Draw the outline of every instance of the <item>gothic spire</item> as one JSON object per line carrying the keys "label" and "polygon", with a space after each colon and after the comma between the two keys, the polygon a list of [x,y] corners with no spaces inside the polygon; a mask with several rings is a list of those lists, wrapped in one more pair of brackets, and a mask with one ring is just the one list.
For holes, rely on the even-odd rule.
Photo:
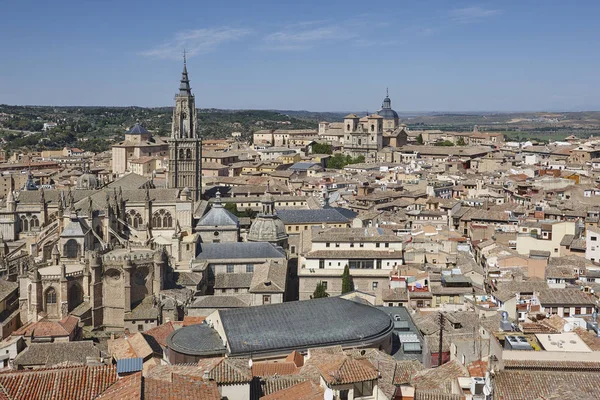
{"label": "gothic spire", "polygon": [[184,49],[184,62],[181,80],[180,81],[179,95],[182,96],[191,96],[191,88],[189,82],[188,74],[187,69],[186,54]]}

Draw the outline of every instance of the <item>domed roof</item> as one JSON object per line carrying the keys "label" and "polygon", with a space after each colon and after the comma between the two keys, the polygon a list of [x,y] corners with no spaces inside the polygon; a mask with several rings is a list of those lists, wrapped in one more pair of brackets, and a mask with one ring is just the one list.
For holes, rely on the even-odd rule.
{"label": "domed roof", "polygon": [[84,173],[78,177],[77,182],[76,189],[97,189],[99,186],[99,182],[98,178],[94,175],[90,173]]}
{"label": "domed roof", "polygon": [[255,219],[250,228],[248,235],[248,241],[276,243],[287,239],[287,235],[285,231],[285,224],[275,215],[267,215],[261,214]]}
{"label": "domed roof", "polygon": [[397,113],[391,108],[391,99],[390,99],[388,94],[386,92],[386,96],[382,104],[382,109],[378,111],[377,115],[379,115],[385,119],[398,119],[399,117]]}
{"label": "domed roof", "polygon": [[139,122],[135,122],[137,123],[126,133],[129,134],[149,134],[149,130],[148,132]]}
{"label": "domed roof", "polygon": [[248,233],[248,241],[261,242],[266,242],[275,243],[285,241],[288,236],[285,230],[285,226],[283,222],[276,214],[274,208],[274,200],[272,195],[268,192],[262,197],[262,204],[263,210],[257,217],[252,224]]}
{"label": "domed roof", "polygon": [[391,109],[382,109],[378,111],[378,115],[384,118],[385,119],[397,119],[400,117],[399,116],[396,111],[395,111]]}

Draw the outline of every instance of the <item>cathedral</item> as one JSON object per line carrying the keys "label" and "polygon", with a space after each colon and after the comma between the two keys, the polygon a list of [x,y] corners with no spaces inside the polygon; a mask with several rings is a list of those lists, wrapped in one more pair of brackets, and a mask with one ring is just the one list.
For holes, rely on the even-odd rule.
{"label": "cathedral", "polygon": [[[215,275],[222,281],[220,264],[228,273],[235,257],[247,276],[249,295],[256,299],[242,304],[251,304],[283,301],[286,283],[287,265],[285,250],[287,238],[283,224],[276,215],[272,198],[268,194],[263,201],[263,209],[250,228],[247,241],[243,242],[238,219],[223,207],[218,194],[212,206],[202,198],[202,143],[198,130],[197,113],[184,58],[179,90],[175,98],[171,135],[168,141],[169,164],[167,188],[157,188],[152,179],[131,172],[109,183],[102,182],[85,167],[73,190],[40,190],[34,185],[26,185],[20,190],[11,187],[0,209],[0,277],[19,282],[19,313],[22,324],[46,319],[57,321],[72,315],[79,317],[82,324],[96,330],[116,331],[126,329],[131,332],[147,330],[161,323],[168,303],[165,290],[181,289],[191,297],[197,288],[180,285],[176,277],[186,273],[201,277],[202,294],[213,295]],[[141,143],[151,139],[147,131],[138,123],[128,134],[128,143],[139,139]],[[238,258],[244,254],[252,255],[253,261]],[[173,318],[180,318],[176,310]]]}

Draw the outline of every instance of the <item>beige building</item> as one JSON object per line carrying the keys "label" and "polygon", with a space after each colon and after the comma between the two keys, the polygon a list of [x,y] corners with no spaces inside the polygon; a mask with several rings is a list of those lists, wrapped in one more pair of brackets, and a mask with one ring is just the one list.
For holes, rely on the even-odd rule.
{"label": "beige building", "polygon": [[326,286],[326,291],[332,296],[341,294],[342,282],[341,277],[346,265],[350,267],[350,272],[355,290],[375,295],[379,303],[381,303],[382,290],[389,288],[390,272],[396,267],[403,264],[403,239],[388,231],[378,228],[332,228],[319,230],[314,229],[303,231],[300,236],[299,244],[298,274],[300,282],[299,296],[301,300],[310,299],[319,281]]}
{"label": "beige building", "polygon": [[[112,147],[112,169],[113,173],[121,175],[128,171],[133,172],[131,162],[135,160],[151,158],[151,157],[162,158],[167,156],[168,146],[166,142],[159,138],[153,138],[147,130],[137,122],[125,135],[124,141]],[[134,164],[137,171],[145,172],[144,167],[140,167],[139,164]],[[148,175],[144,173],[142,175]]]}
{"label": "beige building", "polygon": [[561,253],[561,243],[566,235],[575,235],[575,223],[570,221],[559,222],[551,221],[544,221],[540,223],[530,226],[520,226],[518,230],[517,238],[516,242],[517,246],[516,250],[520,254],[525,255],[529,255],[531,251],[542,251],[549,252],[550,257],[560,257],[565,255]]}

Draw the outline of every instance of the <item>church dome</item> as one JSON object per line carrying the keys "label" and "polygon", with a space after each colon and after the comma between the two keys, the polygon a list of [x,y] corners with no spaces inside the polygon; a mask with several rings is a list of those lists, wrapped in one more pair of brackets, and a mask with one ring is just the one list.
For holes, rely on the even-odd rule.
{"label": "church dome", "polygon": [[144,128],[138,121],[138,122],[126,133],[131,135],[135,134],[140,135],[145,135],[149,134],[149,131]]}
{"label": "church dome", "polygon": [[396,111],[394,111],[391,107],[391,100],[387,94],[382,104],[382,109],[378,111],[378,113],[377,114],[385,119],[399,119],[399,117]]}
{"label": "church dome", "polygon": [[85,190],[97,189],[99,186],[99,182],[98,178],[94,175],[90,173],[84,173],[78,177],[77,182],[76,189],[87,189]]}
{"label": "church dome", "polygon": [[285,224],[275,215],[266,215],[260,214],[252,224],[247,237],[248,241],[259,242],[266,242],[275,243],[283,241],[287,239],[287,235],[285,231]]}
{"label": "church dome", "polygon": [[251,226],[247,237],[248,241],[259,242],[269,242],[275,244],[281,244],[286,241],[288,236],[285,230],[285,226],[283,222],[276,214],[274,210],[274,202],[273,197],[269,194],[267,194],[262,201],[263,210],[257,217]]}

